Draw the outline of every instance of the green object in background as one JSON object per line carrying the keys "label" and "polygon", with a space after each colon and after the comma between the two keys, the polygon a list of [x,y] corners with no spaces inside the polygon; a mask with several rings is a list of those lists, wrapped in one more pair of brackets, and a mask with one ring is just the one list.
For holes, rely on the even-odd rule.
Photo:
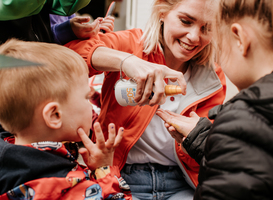
{"label": "green object in background", "polygon": [[43,66],[43,64],[36,63],[24,60],[18,59],[11,57],[3,55],[0,55],[0,69],[4,68],[21,67],[39,66]]}

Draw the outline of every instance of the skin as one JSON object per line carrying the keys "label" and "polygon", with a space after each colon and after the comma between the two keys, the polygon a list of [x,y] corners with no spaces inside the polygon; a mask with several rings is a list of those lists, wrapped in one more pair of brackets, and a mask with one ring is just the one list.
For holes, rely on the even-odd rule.
{"label": "skin", "polygon": [[212,33],[207,26],[211,23],[211,15],[206,13],[209,13],[208,9],[204,9],[206,6],[207,2],[203,0],[184,0],[172,9],[167,15],[161,17],[164,24],[164,42],[163,46],[166,62],[169,67],[176,70],[181,71],[184,73],[187,69],[187,62],[191,59],[208,45],[211,41],[212,37]]}
{"label": "skin", "polygon": [[58,142],[69,141],[75,141],[77,142],[82,141],[85,147],[79,150],[87,166],[92,170],[104,166],[109,166],[113,165],[113,159],[114,151],[121,141],[123,134],[123,127],[119,128],[117,136],[115,126],[112,122],[109,125],[109,131],[108,139],[106,142],[99,123],[97,121],[94,125],[94,130],[97,140],[95,144],[88,138],[92,122],[92,106],[89,101],[90,95],[90,88],[88,82],[88,74],[83,74],[77,78],[76,82],[72,84],[71,92],[70,90],[67,101],[61,103],[57,101],[47,101],[38,106],[35,110],[33,121],[29,127],[15,134],[15,145],[22,145],[35,142],[50,141]]}
{"label": "skin", "polygon": [[72,30],[77,37],[77,38],[82,39],[87,39],[97,35],[100,30],[101,29],[105,31],[106,33],[111,32],[114,30],[114,17],[110,16],[108,16],[104,18],[98,18],[91,23],[89,23],[90,19],[90,17],[83,17],[77,16],[70,19],[70,22]]}
{"label": "skin", "polygon": [[[229,26],[225,25],[227,31],[228,30],[230,34],[224,36],[228,39],[222,41],[222,45],[226,46],[228,48],[223,48],[223,52],[220,57],[221,61],[221,65],[224,72],[235,86],[240,90],[248,87],[266,74],[271,73],[272,69],[272,51],[266,42],[268,40],[262,41],[260,40],[261,36],[260,37],[259,31],[266,32],[265,27],[257,22],[257,21],[247,17],[237,21]],[[270,43],[271,41],[267,42]]]}
{"label": "skin", "polygon": [[[29,127],[17,133],[15,139],[15,144],[28,144],[33,142],[46,141],[54,141],[58,142],[67,141],[81,141],[76,131],[80,128],[84,128],[82,129],[88,134],[92,124],[92,106],[89,101],[90,95],[90,89],[88,83],[88,74],[83,74],[73,83],[67,99],[65,102],[60,102],[56,100],[47,100],[39,105],[35,110],[32,122]],[[38,134],[28,134],[30,133],[40,133]]]}
{"label": "skin", "polygon": [[182,142],[188,135],[196,125],[199,120],[199,116],[194,112],[192,112],[190,113],[190,117],[186,117],[176,113],[171,112],[171,111],[160,109],[158,109],[156,113],[161,119],[165,121],[165,126],[169,132],[172,137],[179,143],[183,143]]}
{"label": "skin", "polygon": [[109,134],[108,135],[108,140],[105,142],[104,136],[99,123],[97,121],[94,125],[94,129],[96,137],[96,143],[93,143],[89,138],[85,132],[81,128],[77,131],[85,147],[80,149],[79,152],[82,156],[85,163],[89,168],[90,170],[94,170],[102,166],[112,166],[113,164],[113,160],[115,148],[119,145],[122,139],[124,129],[122,128],[119,129],[116,137],[115,125],[113,123],[109,124],[108,129]]}

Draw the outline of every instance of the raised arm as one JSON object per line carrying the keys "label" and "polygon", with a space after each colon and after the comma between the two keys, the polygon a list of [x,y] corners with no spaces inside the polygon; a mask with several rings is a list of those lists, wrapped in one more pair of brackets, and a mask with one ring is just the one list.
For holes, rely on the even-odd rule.
{"label": "raised arm", "polygon": [[[187,93],[186,92],[186,83],[182,73],[171,69],[164,65],[152,63],[141,59],[136,56],[132,56],[128,53],[112,49],[105,47],[98,47],[93,53],[91,60],[92,65],[96,70],[101,71],[119,71],[120,69],[130,78],[134,79],[137,84],[137,90],[135,100],[140,105],[144,104],[148,99],[152,91],[155,93],[153,97],[148,104],[152,106],[159,103],[164,94],[164,78],[170,78],[178,81],[179,85],[183,88],[183,94]],[[153,86],[155,87],[155,91],[153,91]]]}

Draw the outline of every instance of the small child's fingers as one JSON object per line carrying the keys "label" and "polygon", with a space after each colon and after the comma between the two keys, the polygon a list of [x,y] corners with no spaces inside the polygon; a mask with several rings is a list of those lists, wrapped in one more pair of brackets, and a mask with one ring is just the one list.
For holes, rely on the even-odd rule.
{"label": "small child's fingers", "polygon": [[189,117],[198,117],[199,119],[199,116],[195,113],[197,112],[191,111],[189,115],[191,116]]}
{"label": "small child's fingers", "polygon": [[109,15],[103,18],[105,19],[109,19],[113,21],[115,20],[115,17],[111,16],[113,15]]}
{"label": "small child's fingers", "polygon": [[120,127],[118,131],[118,133],[115,139],[115,142],[113,147],[116,148],[120,143],[123,137],[124,132],[124,128],[122,127]]}
{"label": "small child's fingers", "polygon": [[161,119],[165,121],[165,122],[170,124],[171,123],[171,119],[172,119],[170,114],[164,110],[157,110],[156,113]]}
{"label": "small child's fingers", "polygon": [[171,116],[175,116],[180,117],[182,115],[169,111],[170,110],[165,110],[166,112],[167,113]]}
{"label": "small child's fingers", "polygon": [[116,133],[115,128],[115,124],[111,123],[108,125],[108,139],[105,144],[106,148],[110,149],[111,148],[113,147],[115,141]]}
{"label": "small child's fingers", "polygon": [[171,126],[170,127],[169,125],[168,130],[172,132],[176,131],[175,127]]}
{"label": "small child's fingers", "polygon": [[169,123],[165,122],[164,125],[167,129],[168,128],[171,126]]}
{"label": "small child's fingers", "polygon": [[110,27],[102,25],[101,24],[100,29],[101,29],[105,31],[105,33],[108,33],[113,32],[114,28],[112,27]]}
{"label": "small child's fingers", "polygon": [[95,122],[94,125],[94,130],[96,138],[96,143],[100,149],[104,148],[105,146],[105,141],[103,133],[99,122]]}
{"label": "small child's fingers", "polygon": [[79,128],[77,132],[79,136],[81,139],[81,140],[86,148],[89,150],[90,149],[92,149],[94,144],[87,135],[82,128]]}
{"label": "small child's fingers", "polygon": [[78,152],[80,153],[84,161],[88,160],[89,156],[89,153],[87,149],[85,148],[80,148]]}

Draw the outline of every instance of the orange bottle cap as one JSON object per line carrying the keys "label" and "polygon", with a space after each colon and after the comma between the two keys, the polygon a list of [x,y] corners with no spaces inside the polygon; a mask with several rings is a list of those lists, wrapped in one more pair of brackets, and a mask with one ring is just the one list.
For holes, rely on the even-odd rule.
{"label": "orange bottle cap", "polygon": [[174,85],[166,85],[165,88],[165,94],[166,96],[170,96],[180,94],[182,94],[182,90],[180,86]]}

